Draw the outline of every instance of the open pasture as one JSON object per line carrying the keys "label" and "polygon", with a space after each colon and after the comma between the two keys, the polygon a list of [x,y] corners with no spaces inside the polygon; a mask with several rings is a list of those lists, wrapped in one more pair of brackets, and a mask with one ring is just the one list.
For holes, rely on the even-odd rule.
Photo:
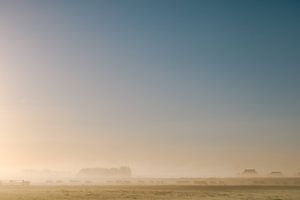
{"label": "open pasture", "polygon": [[300,187],[286,186],[30,186],[26,187],[10,186],[2,186],[0,189],[0,199],[3,200],[110,200],[108,199],[117,200],[129,200],[133,199],[150,200],[186,200],[184,199],[194,200],[198,199],[205,200],[300,200]]}

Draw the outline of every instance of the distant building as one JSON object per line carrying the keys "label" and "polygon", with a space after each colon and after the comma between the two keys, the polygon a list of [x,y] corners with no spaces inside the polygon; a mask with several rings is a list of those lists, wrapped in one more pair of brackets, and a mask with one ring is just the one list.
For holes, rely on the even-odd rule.
{"label": "distant building", "polygon": [[257,177],[258,175],[257,171],[254,169],[245,169],[242,173],[241,175],[244,177]]}
{"label": "distant building", "polygon": [[84,168],[79,171],[78,176],[81,178],[100,179],[98,178],[127,178],[131,177],[131,169],[128,167],[121,167],[119,168]]}
{"label": "distant building", "polygon": [[279,171],[274,171],[270,173],[269,176],[274,177],[283,177],[283,173]]}

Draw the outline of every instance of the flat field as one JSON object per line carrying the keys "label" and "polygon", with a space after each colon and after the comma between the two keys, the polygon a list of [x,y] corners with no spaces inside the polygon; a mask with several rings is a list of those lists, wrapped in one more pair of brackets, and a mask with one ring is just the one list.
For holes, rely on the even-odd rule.
{"label": "flat field", "polygon": [[150,200],[186,200],[184,199],[194,200],[198,199],[205,200],[300,200],[300,187],[279,186],[25,186],[0,186],[0,200],[111,200],[122,200],[124,199],[129,200],[133,199]]}

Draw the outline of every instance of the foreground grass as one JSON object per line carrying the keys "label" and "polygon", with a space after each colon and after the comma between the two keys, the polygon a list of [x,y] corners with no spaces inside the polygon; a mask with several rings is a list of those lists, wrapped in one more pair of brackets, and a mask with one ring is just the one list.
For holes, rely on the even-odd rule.
{"label": "foreground grass", "polygon": [[187,199],[192,200],[200,199],[207,200],[282,200],[300,200],[300,187],[277,187],[255,186],[212,186],[208,187],[198,186],[51,186],[53,187],[45,186],[32,186],[24,187],[0,186],[0,199],[3,200],[111,200],[124,200],[134,199],[149,200],[183,200]]}

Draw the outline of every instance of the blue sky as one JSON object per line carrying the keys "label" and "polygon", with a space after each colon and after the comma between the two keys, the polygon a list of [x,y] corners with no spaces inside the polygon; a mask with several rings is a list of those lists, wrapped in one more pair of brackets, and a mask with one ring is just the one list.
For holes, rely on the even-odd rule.
{"label": "blue sky", "polygon": [[[141,174],[162,175],[167,171],[171,175],[193,175],[230,174],[247,167],[255,167],[266,171],[273,167],[277,170],[296,171],[300,150],[297,143],[299,139],[300,101],[299,35],[300,5],[299,1],[170,1],[121,0],[115,1],[0,1],[1,49],[0,66],[2,91],[0,105],[3,124],[1,130],[3,137],[16,139],[7,139],[5,149],[23,153],[24,160],[14,157],[4,159],[2,165],[23,167],[50,165],[116,165],[123,164],[135,167]],[[54,148],[61,150],[61,156],[53,157]],[[73,150],[80,152],[78,156],[71,156]],[[103,152],[111,152],[105,156]]]}

